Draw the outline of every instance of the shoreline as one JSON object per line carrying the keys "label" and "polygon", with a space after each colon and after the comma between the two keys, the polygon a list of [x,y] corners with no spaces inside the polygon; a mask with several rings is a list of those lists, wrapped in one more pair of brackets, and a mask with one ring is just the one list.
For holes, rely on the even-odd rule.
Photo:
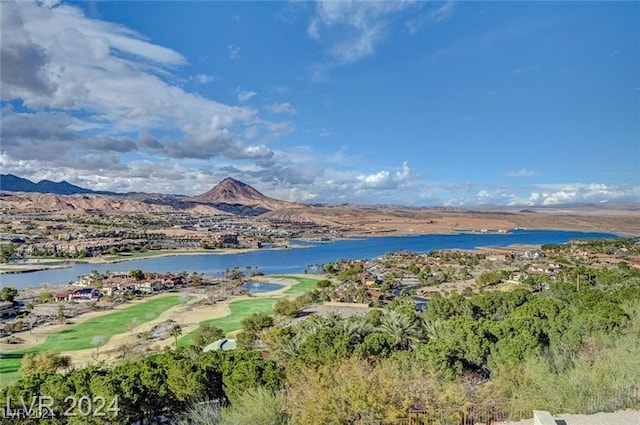
{"label": "shoreline", "polygon": [[[620,233],[616,233],[603,230],[588,230],[529,228],[514,227],[503,231],[489,229],[485,231],[464,229],[464,231],[415,233],[400,232],[389,234],[373,234],[369,235],[355,234],[348,236],[337,237],[330,240],[319,240],[299,238],[289,240],[289,244],[272,248],[224,248],[212,250],[169,250],[151,251],[143,253],[148,255],[114,256],[77,259],[28,259],[29,263],[25,264],[0,264],[0,282],[3,276],[69,268],[77,264],[90,264],[101,265],[122,263],[139,260],[141,261],[159,258],[202,255],[220,255],[243,254],[262,251],[271,251],[286,250],[311,247],[315,244],[326,244],[341,241],[388,237],[416,237],[432,235],[502,235],[507,236],[512,234],[516,231],[553,231],[609,234],[613,238],[624,238],[629,236]],[[486,246],[482,245],[475,248],[468,248],[464,250],[483,251],[490,249],[508,250],[511,245],[501,246]],[[531,248],[535,249],[539,248],[540,244],[529,244]],[[22,288],[23,289],[40,289],[49,285],[36,287]],[[305,245],[290,244],[298,240]]]}
{"label": "shoreline", "polygon": [[[0,265],[0,275],[9,274],[17,274],[66,268],[72,267],[73,264],[114,264],[132,261],[176,256],[191,255],[218,255],[241,254],[263,250],[263,248],[224,248],[217,250],[191,250],[159,251],[149,255],[133,256],[99,257],[92,257],[81,259],[58,259],[52,260],[58,262],[64,262],[64,264],[54,264],[48,265],[40,263],[42,259],[35,258],[26,260],[34,262],[33,263],[21,264],[4,264]],[[282,250],[291,248],[270,248],[267,250]]]}

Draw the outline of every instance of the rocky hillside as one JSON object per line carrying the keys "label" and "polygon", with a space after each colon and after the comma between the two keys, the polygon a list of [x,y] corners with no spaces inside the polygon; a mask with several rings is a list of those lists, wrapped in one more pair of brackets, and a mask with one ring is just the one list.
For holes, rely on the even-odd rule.
{"label": "rocky hillside", "polygon": [[[144,200],[138,200],[122,196],[113,196],[90,194],[63,195],[36,193],[6,193],[0,194],[0,210],[6,211],[27,212],[65,211],[86,212],[100,211],[106,213],[115,213],[119,212],[130,213],[174,212],[178,210],[175,206],[168,203],[149,202]],[[189,202],[181,202],[179,210],[206,214],[225,214],[212,206]]]}
{"label": "rocky hillside", "polygon": [[215,208],[234,214],[241,215],[259,215],[274,210],[294,207],[300,205],[290,202],[282,201],[266,196],[251,186],[232,178],[226,178],[205,193],[191,198],[192,201],[215,206]]}

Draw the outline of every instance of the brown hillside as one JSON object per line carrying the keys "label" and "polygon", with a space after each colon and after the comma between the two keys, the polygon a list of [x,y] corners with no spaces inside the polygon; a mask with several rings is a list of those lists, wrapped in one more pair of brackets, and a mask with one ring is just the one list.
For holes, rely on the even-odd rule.
{"label": "brown hillside", "polygon": [[226,178],[211,189],[203,194],[191,198],[193,201],[212,204],[238,204],[253,207],[260,207],[269,210],[291,207],[298,204],[279,200],[266,196],[251,186],[247,184],[232,178]]}
{"label": "brown hillside", "polygon": [[6,211],[29,212],[62,211],[86,212],[97,211],[111,213],[121,212],[128,213],[139,213],[170,212],[179,210],[205,214],[226,214],[210,206],[192,203],[183,203],[183,208],[176,208],[170,205],[146,202],[125,197],[98,195],[64,195],[15,192],[17,193],[5,194],[0,197],[0,210]]}

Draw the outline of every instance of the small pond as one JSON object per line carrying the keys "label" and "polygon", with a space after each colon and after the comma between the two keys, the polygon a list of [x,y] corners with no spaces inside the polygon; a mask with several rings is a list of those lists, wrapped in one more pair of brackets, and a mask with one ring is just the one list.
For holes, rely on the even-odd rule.
{"label": "small pond", "polygon": [[262,293],[274,291],[281,289],[285,286],[281,284],[272,283],[258,282],[248,281],[250,282],[245,282],[241,287],[250,293]]}

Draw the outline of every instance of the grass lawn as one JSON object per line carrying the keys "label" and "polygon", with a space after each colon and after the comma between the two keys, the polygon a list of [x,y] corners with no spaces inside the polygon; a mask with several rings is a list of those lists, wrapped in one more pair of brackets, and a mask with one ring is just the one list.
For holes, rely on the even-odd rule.
{"label": "grass lawn", "polygon": [[18,377],[23,354],[48,350],[56,350],[63,352],[94,348],[91,344],[92,338],[99,335],[108,338],[114,335],[127,332],[127,326],[134,320],[138,325],[155,319],[166,310],[181,303],[180,296],[176,295],[151,299],[102,316],[93,318],[85,322],[71,326],[64,330],[50,336],[41,344],[29,349],[19,350],[6,354],[2,354],[0,358],[0,382]]}
{"label": "grass lawn", "polygon": [[[226,334],[242,328],[241,321],[253,313],[262,312],[269,314],[273,313],[274,304],[279,300],[275,298],[260,298],[244,300],[234,301],[229,304],[230,314],[220,318],[212,319],[200,322],[200,325],[205,324],[211,324],[223,330]],[[196,331],[193,331],[178,340],[178,345],[189,345],[193,343],[193,335]]]}
{"label": "grass lawn", "polygon": [[[227,334],[231,332],[242,328],[241,322],[245,318],[256,312],[263,312],[268,314],[272,314],[275,303],[280,299],[286,298],[287,295],[298,295],[316,288],[317,282],[321,279],[313,278],[305,278],[282,275],[267,276],[267,277],[280,278],[285,278],[299,282],[293,285],[284,292],[285,296],[279,295],[275,295],[272,297],[264,297],[246,300],[234,301],[229,304],[230,314],[220,318],[203,321],[199,324],[211,324],[221,329]],[[193,336],[195,330],[177,340],[180,346],[193,344]]]}
{"label": "grass lawn", "polygon": [[286,276],[273,276],[280,278],[280,277],[295,280],[298,282],[286,290],[283,294],[290,295],[297,295],[316,289],[317,283],[320,279],[316,278],[289,277]]}

